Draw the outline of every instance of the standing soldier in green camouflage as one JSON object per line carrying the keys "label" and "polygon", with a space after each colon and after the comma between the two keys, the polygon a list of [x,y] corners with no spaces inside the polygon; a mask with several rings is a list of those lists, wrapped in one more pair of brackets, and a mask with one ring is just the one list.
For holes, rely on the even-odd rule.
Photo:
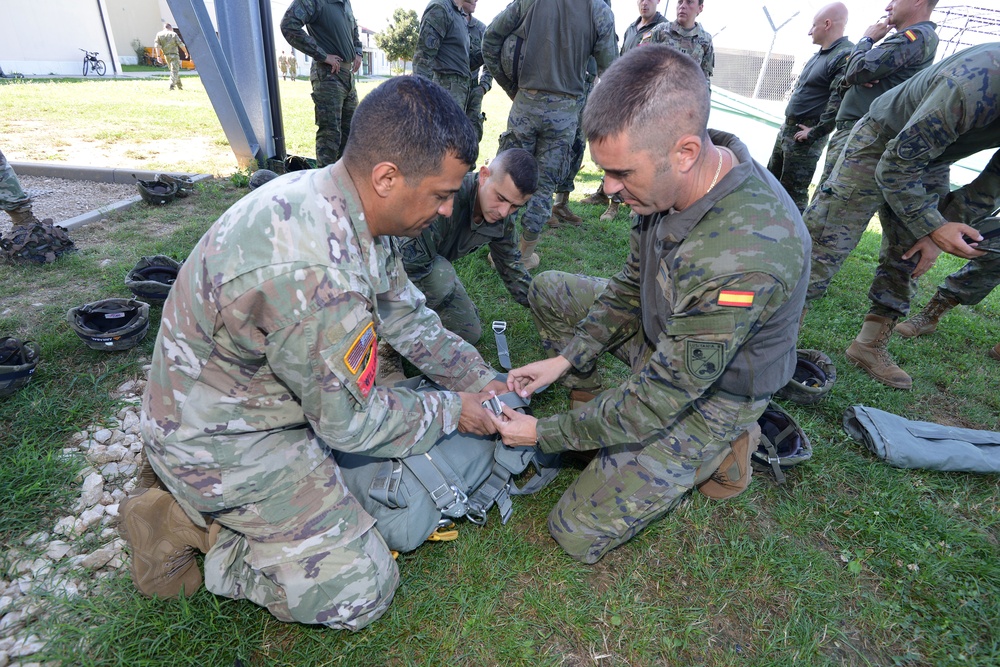
{"label": "standing soldier in green camouflage", "polygon": [[350,0],[292,0],[280,23],[281,32],[289,44],[313,58],[310,74],[317,129],[316,138],[316,159],[319,167],[327,166],[339,160],[350,132],[353,116],[358,104],[354,75],[361,67],[363,50]]}
{"label": "standing soldier in green camouflage", "polygon": [[[483,390],[505,388],[474,348],[444,329],[405,275],[392,235],[417,236],[438,215],[446,215],[478,148],[464,114],[442,88],[419,77],[398,77],[378,86],[362,103],[342,160],[328,168],[296,172],[252,191],[222,215],[197,244],[181,270],[164,308],[143,405],[141,425],[147,459],[166,490],[147,488],[123,502],[122,525],[131,550],[133,580],[143,594],[167,597],[194,593],[203,581],[193,551],[204,551],[205,584],[214,594],[256,602],[281,620],[357,630],[379,617],[390,603],[399,580],[398,567],[370,517],[347,489],[331,451],[362,452],[375,457],[402,457],[427,451],[440,437],[456,430],[484,434],[495,430],[482,407]],[[383,337],[447,391],[421,392],[372,386],[378,366],[378,339]]]}
{"label": "standing soldier in green camouflage", "polygon": [[180,59],[179,52],[183,49],[185,59],[189,58],[187,50],[180,38],[172,28],[171,23],[164,23],[164,28],[156,34],[153,41],[154,55],[159,59],[163,59],[169,67],[170,73],[170,90],[183,88],[180,78]]}
{"label": "standing soldier in green camouflage", "polygon": [[[938,43],[935,24],[928,19],[938,0],[892,0],[886,8],[888,15],[868,28],[848,58],[842,86],[846,88],[835,120],[835,131],[829,139],[824,167],[819,183],[820,188],[828,179],[854,125],[868,110],[872,102],[882,94],[907,80],[933,63]],[[896,32],[883,40],[891,28]]]}
{"label": "standing soldier in green camouflage", "polygon": [[[620,55],[624,55],[637,46],[659,25],[668,23],[667,19],[657,10],[658,0],[638,0],[637,4],[640,17],[627,28],[623,38]],[[604,205],[608,207],[600,217],[601,221],[610,221],[616,217],[621,203],[620,197],[610,198],[604,193],[603,178],[596,192],[583,199],[581,203],[595,205]],[[583,141],[581,135],[580,159],[582,163]]]}
{"label": "standing soldier in green camouflage", "polygon": [[296,56],[294,50],[288,55],[287,60],[288,70],[290,79],[293,81],[297,79],[297,61]]}
{"label": "standing soldier in green camouflage", "polygon": [[808,190],[828,136],[833,129],[841,101],[841,85],[853,45],[844,35],[847,18],[847,7],[838,2],[825,6],[815,15],[809,34],[820,49],[805,65],[785,109],[785,120],[779,131],[767,168],[776,176],[792,197],[801,212],[809,203]]}
{"label": "standing soldier in green camouflage", "polygon": [[[562,378],[576,400],[594,399],[571,412],[539,420],[508,411],[497,427],[507,445],[539,445],[543,451],[597,450],[597,455],[566,491],[549,516],[549,532],[572,557],[591,564],[676,507],[698,480],[715,483],[714,498],[735,495],[749,484],[749,461],[760,437],[756,422],[772,395],[791,378],[796,362],[795,342],[808,274],[809,238],[796,207],[776,179],[752,159],[746,146],[736,136],[705,129],[711,104],[708,82],[694,61],[667,47],[653,45],[633,50],[609,69],[587,103],[583,120],[593,159],[604,171],[607,192],[620,192],[636,214],[626,266],[610,280],[557,272],[543,272],[533,280],[528,299],[545,348],[553,357],[509,372],[508,387],[525,395]],[[602,392],[596,361],[607,351],[629,364],[633,374],[620,386]]]}
{"label": "standing soldier in green camouflage", "polygon": [[467,108],[470,89],[470,32],[467,18],[462,10],[462,0],[430,0],[421,18],[416,49],[413,58],[413,73],[437,82],[448,91],[463,110]]}
{"label": "standing soldier in green camouflage", "polygon": [[473,16],[478,0],[464,0],[462,7],[468,18],[468,26],[470,42],[470,90],[466,107],[467,116],[472,123],[480,142],[483,136],[485,115],[482,111],[483,96],[492,88],[493,76],[484,65],[482,54],[482,40],[486,29],[486,25]]}
{"label": "standing soldier in green camouflage", "polygon": [[[551,216],[553,193],[570,169],[573,143],[587,89],[585,72],[588,58],[595,57],[598,77],[617,57],[613,14],[603,0],[514,0],[490,23],[483,41],[483,58],[495,79],[513,100],[506,130],[499,139],[499,151],[520,146],[532,153],[539,164],[539,188],[528,203],[521,218],[522,230],[520,248],[525,267],[530,270],[538,266],[540,260],[535,250],[543,227]],[[518,50],[523,58],[517,69],[517,80],[511,80],[501,65],[504,42],[509,38],[521,40]]]}
{"label": "standing soldier in green camouflage", "polygon": [[282,80],[285,80],[288,74],[288,67],[287,56],[283,50],[278,58],[278,65],[282,76]]}
{"label": "standing soldier in green camouflage", "polygon": [[[859,334],[846,352],[849,361],[883,384],[900,389],[911,389],[913,379],[890,358],[888,343],[896,321],[907,314],[916,279],[931,266],[941,251],[969,259],[983,255],[962,238],[964,233],[974,241],[982,240],[977,231],[965,223],[994,210],[1000,169],[1000,152],[994,155],[984,172],[975,181],[949,194],[949,165],[981,150],[1000,146],[1000,43],[988,43],[966,49],[930,67],[875,100],[868,113],[855,125],[832,175],[804,215],[814,240],[812,259],[818,266],[810,275],[809,299],[821,297],[851,249],[856,246],[873,214],[878,211],[883,230],[879,263],[868,297],[873,302]],[[943,213],[938,208],[947,195],[949,202]]]}
{"label": "standing soldier in green camouflage", "polygon": [[488,244],[495,268],[515,301],[526,307],[531,276],[523,266],[517,244],[514,218],[518,209],[526,203],[537,187],[537,165],[532,155],[522,149],[510,149],[499,154],[489,164],[466,176],[457,194],[451,216],[440,216],[417,237],[398,239],[404,266],[411,281],[425,295],[428,307],[438,313],[444,326],[472,344],[476,344],[483,333],[477,309],[458,277],[452,263]]}
{"label": "standing soldier in green camouflage", "polygon": [[678,0],[676,20],[658,25],[641,36],[640,43],[644,44],[655,43],[665,44],[693,58],[700,66],[706,78],[710,79],[714,71],[715,58],[713,42],[711,36],[696,20],[703,10],[704,0]]}
{"label": "standing soldier in green camouflage", "polygon": [[51,263],[59,256],[65,253],[74,251],[75,247],[63,227],[54,225],[50,219],[40,220],[33,213],[32,201],[22,188],[14,171],[0,150],[0,208],[10,215],[13,227],[7,238],[0,234],[0,258],[11,261],[31,261],[41,263]]}

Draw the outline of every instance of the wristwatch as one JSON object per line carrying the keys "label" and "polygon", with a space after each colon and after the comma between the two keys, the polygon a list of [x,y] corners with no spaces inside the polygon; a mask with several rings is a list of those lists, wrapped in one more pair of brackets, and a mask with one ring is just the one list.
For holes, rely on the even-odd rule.
{"label": "wristwatch", "polygon": [[858,45],[860,46],[862,42],[866,41],[870,44],[868,45],[870,46],[874,45],[874,39],[868,36],[864,36],[858,40]]}

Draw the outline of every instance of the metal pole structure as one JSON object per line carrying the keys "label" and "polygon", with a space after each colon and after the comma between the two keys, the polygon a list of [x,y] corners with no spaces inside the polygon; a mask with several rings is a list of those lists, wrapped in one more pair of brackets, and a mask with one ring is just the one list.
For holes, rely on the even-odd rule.
{"label": "metal pole structure", "polygon": [[753,99],[757,99],[767,70],[777,36],[778,31],[786,25],[800,13],[797,11],[779,26],[775,27],[774,23],[766,7],[762,6],[763,10],[770,25],[773,33],[771,42],[768,50],[764,58],[755,86],[752,97]]}

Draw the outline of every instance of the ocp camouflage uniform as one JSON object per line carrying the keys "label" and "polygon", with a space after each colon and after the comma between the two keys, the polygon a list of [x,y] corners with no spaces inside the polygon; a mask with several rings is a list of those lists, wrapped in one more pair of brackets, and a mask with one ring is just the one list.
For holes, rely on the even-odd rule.
{"label": "ocp camouflage uniform", "polygon": [[[340,158],[350,132],[351,122],[358,103],[352,66],[356,56],[363,53],[355,17],[349,0],[292,0],[280,23],[281,32],[290,45],[313,58],[310,74],[312,97],[315,107],[317,166],[322,167],[332,164]],[[337,55],[343,60],[337,73],[325,62],[327,55]]]}
{"label": "ocp camouflage uniform", "polygon": [[535,277],[529,295],[532,313],[547,352],[564,356],[573,366],[565,382],[570,387],[601,391],[595,363],[603,352],[610,352],[630,366],[633,374],[621,386],[605,390],[583,408],[539,420],[536,431],[542,451],[601,449],[598,455],[567,490],[549,516],[549,532],[572,557],[592,563],[674,508],[693,485],[697,469],[757,421],[772,393],[786,383],[795,368],[795,343],[808,275],[809,238],[796,207],[772,175],[751,158],[745,145],[732,135],[711,131],[713,143],[730,147],[741,161],[709,193],[683,211],[634,217],[628,261],[622,271],[609,280],[549,271]]}
{"label": "ocp camouflage uniform", "polygon": [[[487,66],[505,90],[514,90],[512,83],[503,78],[500,62],[502,45],[507,36],[527,28],[517,89],[508,119],[507,130],[501,134],[498,152],[515,147],[524,148],[533,154],[538,164],[539,174],[538,188],[524,209],[521,221],[526,241],[536,241],[552,210],[552,194],[568,175],[580,111],[585,101],[586,85],[585,69],[588,58],[594,56],[599,76],[617,57],[613,13],[602,0],[590,0],[582,9],[572,0],[515,0],[490,23],[483,41],[483,56]],[[530,30],[531,25],[542,26],[540,30]]]}
{"label": "ocp camouflage uniform", "polygon": [[488,68],[484,67],[484,62],[482,54],[482,41],[486,28],[485,24],[472,16],[470,16],[468,25],[470,42],[469,54],[470,62],[470,90],[466,107],[466,113],[476,132],[477,139],[481,141],[483,136],[485,115],[482,111],[483,96],[492,88],[493,77]]}
{"label": "ocp camouflage uniform", "polygon": [[640,44],[657,43],[664,44],[689,56],[698,63],[706,77],[710,79],[714,72],[715,59],[713,42],[710,34],[702,28],[701,24],[697,23],[690,29],[686,29],[674,21],[670,21],[656,26],[641,37]]}
{"label": "ocp camouflage uniform", "polygon": [[181,270],[165,304],[144,400],[141,426],[148,460],[192,522],[222,526],[217,540],[205,556],[205,581],[212,593],[262,604],[279,619],[357,630],[383,614],[398,583],[398,570],[371,518],[346,488],[331,451],[362,452],[375,457],[399,457],[426,451],[434,442],[457,427],[462,403],[457,393],[396,390],[373,386],[378,364],[377,345],[380,336],[438,382],[454,391],[479,391],[496,375],[472,347],[445,330],[408,279],[390,237],[373,238],[365,222],[360,198],[343,164],[327,169],[295,172],[253,191],[228,210],[200,240]]}
{"label": "ocp camouflage uniform", "polygon": [[169,67],[170,73],[170,89],[182,87],[179,74],[180,68],[180,59],[179,50],[183,48],[183,44],[178,36],[174,31],[165,28],[154,36],[154,43],[161,51]]}
{"label": "ocp camouflage uniform", "polygon": [[[804,215],[813,240],[812,267],[808,299],[821,297],[851,250],[856,246],[872,215],[878,210],[883,230],[879,265],[869,293],[872,314],[893,318],[907,314],[914,284],[911,276],[919,256],[904,261],[901,256],[918,240],[947,222],[937,206],[949,192],[949,165],[981,150],[1000,146],[1000,109],[995,101],[1000,98],[1000,43],[988,43],[966,49],[934,65],[877,99],[869,112],[854,128],[831,176]],[[950,205],[974,218],[992,211],[1000,177],[1000,155],[995,154],[984,172],[971,183],[950,194]]]}
{"label": "ocp camouflage uniform", "polygon": [[424,293],[428,307],[438,313],[444,326],[474,345],[482,336],[482,328],[477,308],[470,298],[456,273],[452,263],[488,244],[497,271],[514,300],[523,306],[528,307],[527,293],[532,277],[523,266],[516,239],[515,216],[511,215],[495,223],[475,222],[473,218],[479,185],[477,173],[469,173],[464,179],[461,187],[455,196],[452,215],[448,217],[440,216],[417,238],[397,238],[406,273],[417,288]]}
{"label": "ocp camouflage uniform", "polygon": [[470,90],[470,33],[467,18],[452,0],[430,0],[421,18],[416,49],[413,58],[413,73],[437,82],[446,89],[462,110],[466,109]]}
{"label": "ocp camouflage uniform", "polygon": [[[805,65],[785,110],[785,120],[776,139],[768,165],[769,171],[776,176],[792,197],[801,212],[809,203],[808,190],[824,147],[826,138],[834,128],[836,116],[842,100],[841,86],[849,55],[854,44],[842,36],[828,47],[817,52]],[[795,140],[794,135],[800,131],[799,124],[812,128],[807,139],[801,142]]]}
{"label": "ocp camouflage uniform", "polygon": [[17,209],[30,202],[29,196],[24,192],[16,175],[7,160],[2,151],[0,151],[0,209],[10,212]]}
{"label": "ocp camouflage uniform", "polygon": [[875,46],[869,38],[861,38],[848,57],[841,88],[845,88],[836,118],[835,129],[828,143],[824,168],[819,182],[820,186],[828,179],[854,125],[869,109],[872,102],[885,92],[904,82],[933,63],[939,40],[935,30],[937,24],[927,21],[913,24],[905,30],[893,33]]}

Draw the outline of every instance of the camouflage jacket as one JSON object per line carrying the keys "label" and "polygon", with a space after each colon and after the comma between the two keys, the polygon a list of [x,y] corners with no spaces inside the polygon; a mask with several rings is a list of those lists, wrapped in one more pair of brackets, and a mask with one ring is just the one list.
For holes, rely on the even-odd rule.
{"label": "camouflage jacket", "polygon": [[183,48],[183,44],[180,38],[174,31],[165,28],[157,33],[154,39],[154,43],[164,55],[179,55],[179,51]]}
{"label": "camouflage jacket", "polygon": [[[1000,147],[1000,46],[1000,41],[967,48],[920,72],[906,82],[879,97],[861,122],[873,123],[886,146],[875,171],[875,176],[887,202],[916,237],[923,237],[947,222],[938,209],[938,196],[928,193],[923,184],[923,175],[933,165],[950,164],[985,149]],[[976,190],[996,183],[996,160],[994,156],[991,178],[978,179],[964,189],[964,196],[977,198],[988,197],[990,193]]]}
{"label": "camouflage jacket", "polygon": [[407,274],[412,280],[420,280],[428,275],[434,258],[439,255],[452,262],[488,244],[498,272],[508,290],[518,303],[528,307],[527,294],[531,281],[531,276],[524,267],[515,236],[515,214],[495,223],[475,222],[473,218],[478,190],[478,174],[474,172],[467,175],[455,197],[452,216],[448,217],[440,216],[418,237],[397,239]]}
{"label": "camouflage jacket", "polygon": [[837,121],[857,121],[866,113],[876,98],[910,78],[933,63],[939,40],[935,30],[937,25],[929,21],[917,23],[900,32],[896,32],[882,40],[876,47],[870,39],[861,38],[848,58],[842,85],[847,88],[836,117]]}
{"label": "camouflage jacket", "polygon": [[421,18],[416,49],[413,58],[413,73],[433,80],[434,73],[466,74],[470,73],[470,34],[466,17],[452,0],[430,0]]}
{"label": "camouflage jacket", "polygon": [[706,77],[710,79],[714,71],[715,57],[712,39],[710,34],[702,28],[701,24],[697,23],[690,29],[686,29],[672,21],[658,25],[643,35],[640,44],[655,43],[663,43],[693,58],[700,66]]}
{"label": "camouflage jacket", "polygon": [[266,497],[308,475],[333,449],[390,458],[425,451],[441,436],[456,429],[461,409],[460,396],[451,392],[419,392],[372,387],[378,366],[377,337],[382,337],[429,376],[451,390],[478,391],[497,375],[471,346],[445,329],[407,277],[390,237],[371,237],[358,195],[342,161],[326,169],[295,172],[251,192],[220,217],[199,241],[181,270],[164,307],[144,401],[141,427],[149,458],[156,472],[188,511],[211,512],[243,505]]}
{"label": "camouflage jacket", "polygon": [[470,70],[470,88],[481,85],[486,92],[492,88],[493,77],[488,68],[485,67],[482,52],[482,43],[486,28],[485,24],[470,15],[468,25],[470,44],[469,48]]}
{"label": "camouflage jacket", "polygon": [[669,22],[660,12],[656,12],[654,16],[648,24],[644,25],[640,25],[641,17],[628,26],[624,34],[620,55],[623,55],[636,46],[639,45],[649,32],[659,25]]}
{"label": "camouflage jacket", "polygon": [[600,354],[636,335],[644,335],[652,353],[645,367],[618,386],[607,390],[582,409],[540,420],[537,431],[542,450],[553,451],[642,443],[665,437],[676,418],[693,403],[722,392],[755,399],[768,396],[790,380],[795,365],[798,325],[809,275],[810,236],[795,205],[777,180],[762,166],[753,161],[745,145],[732,135],[710,131],[714,144],[730,147],[741,161],[711,191],[683,211],[634,216],[628,260],[577,327],[574,339],[559,353],[583,374],[593,369]]}
{"label": "camouflage jacket", "polygon": [[357,56],[362,55],[363,49],[359,36],[357,23],[349,0],[292,0],[280,22],[281,33],[291,46],[321,63],[330,55],[337,55],[346,63],[351,63]]}

